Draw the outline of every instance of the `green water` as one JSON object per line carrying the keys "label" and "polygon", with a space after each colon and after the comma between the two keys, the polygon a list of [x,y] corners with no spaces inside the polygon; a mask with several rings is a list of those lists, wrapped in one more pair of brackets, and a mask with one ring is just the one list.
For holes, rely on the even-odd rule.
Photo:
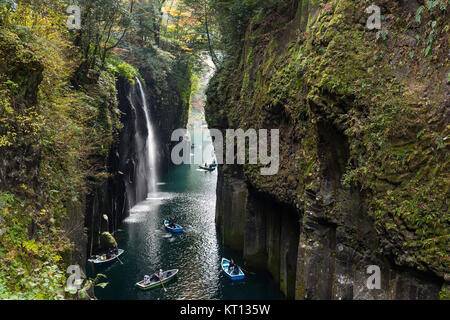
{"label": "green water", "polygon": [[[222,257],[233,258],[238,264],[243,265],[242,256],[223,247],[218,236],[215,223],[215,211],[217,171],[211,173],[198,170],[196,165],[184,165],[172,168],[165,179],[165,183],[158,186],[159,192],[150,195],[148,199],[133,208],[129,218],[124,221],[115,235],[120,247],[127,251],[119,258],[124,264],[117,261],[110,265],[98,268],[88,264],[87,270],[90,275],[100,272],[107,275],[109,284],[106,288],[96,288],[95,293],[98,299],[136,300],[147,299],[155,300],[192,299],[223,299],[227,300],[244,299],[284,299],[278,287],[268,274],[259,272],[248,274],[245,280],[233,282],[220,272],[220,262]],[[167,291],[160,287],[146,291],[142,291],[135,287],[135,283],[143,279],[144,275],[153,273],[160,268],[164,270],[179,269],[179,274],[175,280],[165,285]],[[185,232],[180,235],[171,234],[163,228],[163,220],[171,216],[175,218],[177,222],[185,228]]]}

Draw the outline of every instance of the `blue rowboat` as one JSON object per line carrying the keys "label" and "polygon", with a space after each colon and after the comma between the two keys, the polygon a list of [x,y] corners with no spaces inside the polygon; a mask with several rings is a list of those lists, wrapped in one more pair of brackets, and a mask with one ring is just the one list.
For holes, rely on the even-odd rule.
{"label": "blue rowboat", "polygon": [[169,221],[167,220],[165,220],[164,223],[166,229],[171,232],[176,233],[180,233],[184,231],[183,227],[179,226],[181,225],[175,224],[176,227],[169,227]]}
{"label": "blue rowboat", "polygon": [[230,260],[226,259],[227,258],[222,258],[222,262],[221,263],[223,272],[224,272],[226,276],[227,276],[232,280],[241,280],[245,278],[245,275],[241,269],[242,268],[240,268],[236,266],[238,271],[237,273],[230,270],[229,269]]}

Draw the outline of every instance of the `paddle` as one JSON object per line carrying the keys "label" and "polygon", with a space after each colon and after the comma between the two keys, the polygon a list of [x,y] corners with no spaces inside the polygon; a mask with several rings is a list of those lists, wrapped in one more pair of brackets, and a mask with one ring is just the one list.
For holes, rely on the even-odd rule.
{"label": "paddle", "polygon": [[160,277],[160,282],[165,292],[167,292],[167,290],[164,285]]}
{"label": "paddle", "polygon": [[123,265],[122,261],[120,260],[118,255],[116,255],[117,260]]}
{"label": "paddle", "polygon": [[256,274],[254,272],[250,272],[245,269],[242,267],[240,267],[242,271],[243,271],[250,274]]}

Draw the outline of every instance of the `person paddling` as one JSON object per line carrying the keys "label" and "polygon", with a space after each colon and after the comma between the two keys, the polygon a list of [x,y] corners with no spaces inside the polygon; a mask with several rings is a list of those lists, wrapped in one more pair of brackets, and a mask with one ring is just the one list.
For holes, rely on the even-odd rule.
{"label": "person paddling", "polygon": [[233,259],[231,259],[228,267],[228,271],[229,271],[233,274],[237,273],[235,272],[237,268],[236,264],[235,264]]}
{"label": "person paddling", "polygon": [[174,220],[171,216],[168,220],[169,222],[169,227],[174,228],[176,227],[176,225]]}
{"label": "person paddling", "polygon": [[155,272],[152,277],[151,280],[154,281],[162,281],[163,279],[163,274],[162,269],[159,269],[159,271]]}

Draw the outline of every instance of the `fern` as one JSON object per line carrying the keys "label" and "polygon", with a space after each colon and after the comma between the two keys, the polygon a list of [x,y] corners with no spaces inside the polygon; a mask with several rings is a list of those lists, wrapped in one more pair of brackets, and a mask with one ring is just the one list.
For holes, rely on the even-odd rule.
{"label": "fern", "polygon": [[425,7],[424,6],[420,6],[417,11],[416,14],[415,18],[416,22],[420,24],[421,22],[421,14]]}

